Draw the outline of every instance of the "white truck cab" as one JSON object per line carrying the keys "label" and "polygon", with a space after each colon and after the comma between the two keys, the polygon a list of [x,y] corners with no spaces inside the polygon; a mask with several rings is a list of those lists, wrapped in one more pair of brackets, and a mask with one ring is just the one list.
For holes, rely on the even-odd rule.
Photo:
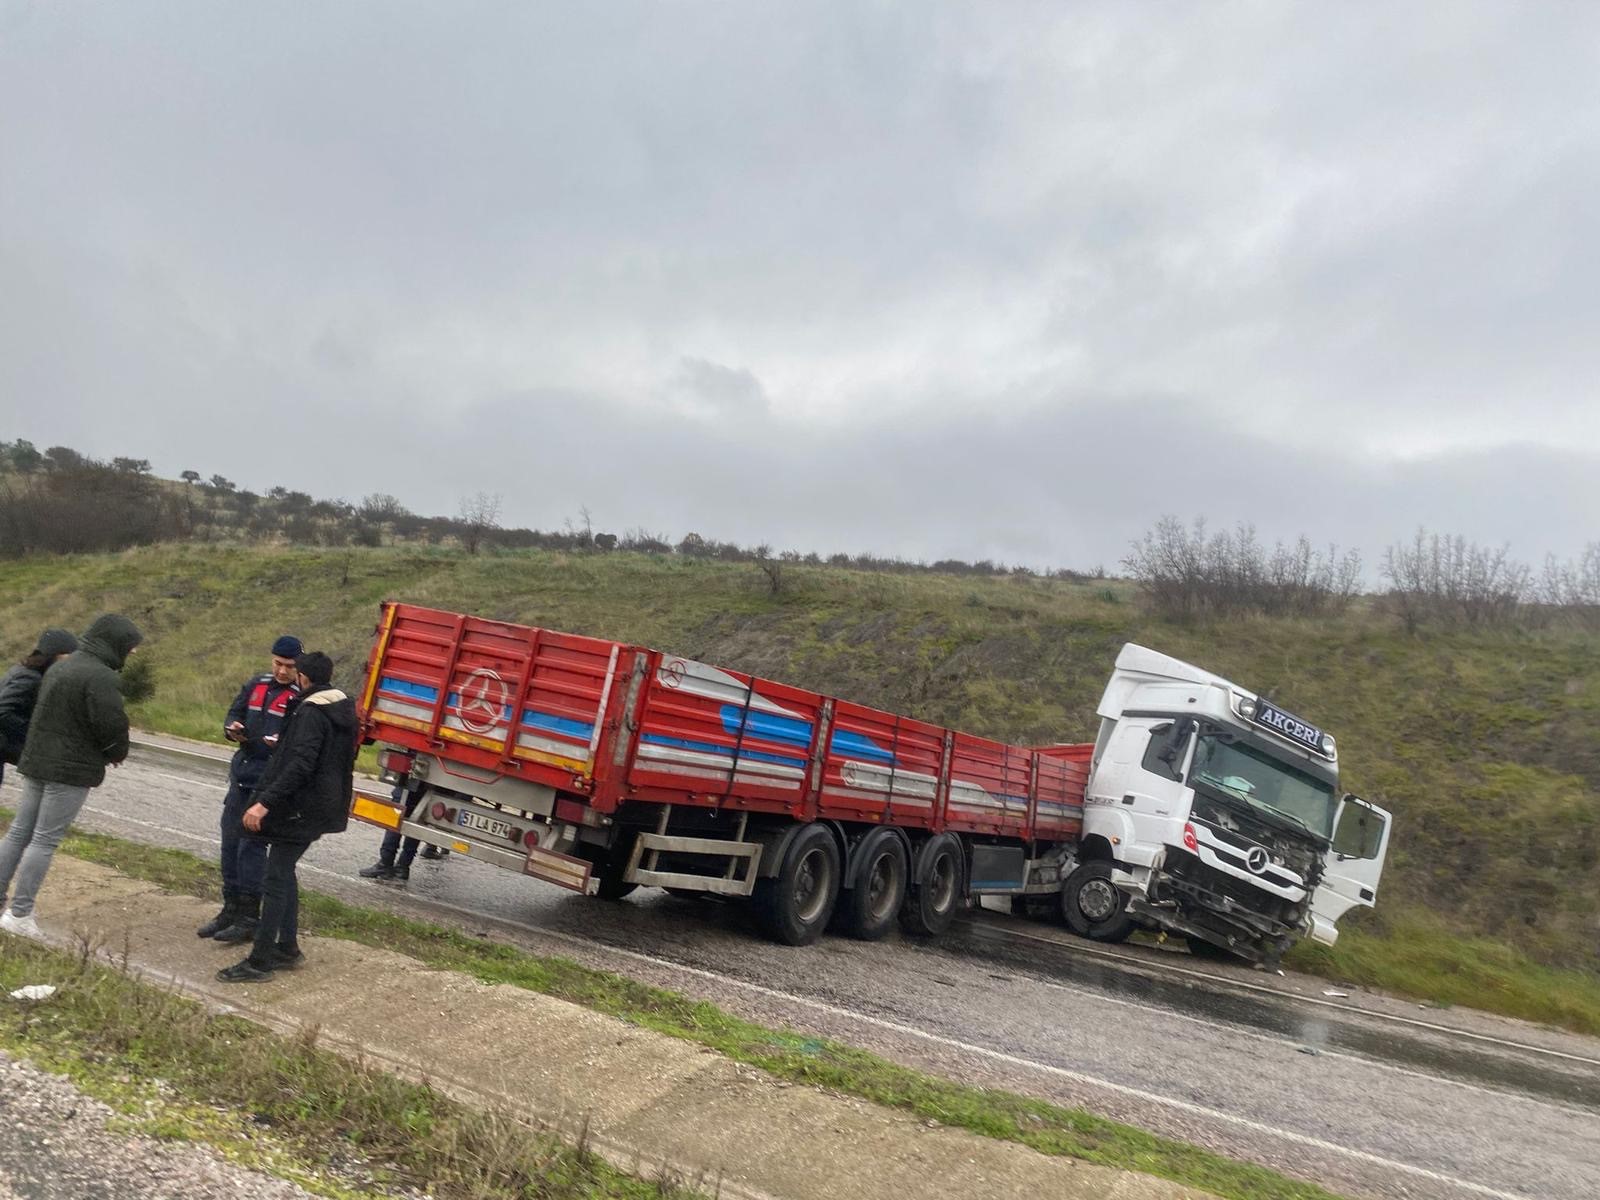
{"label": "white truck cab", "polygon": [[1389,813],[1339,789],[1337,747],[1333,736],[1253,693],[1179,660],[1133,643],[1122,649],[1097,711],[1102,721],[1092,757],[1078,865],[1063,885],[1062,907],[1070,925],[1091,937],[1114,941],[1138,925],[1161,928],[1270,967],[1303,934],[1330,944],[1337,938],[1336,921],[1352,907],[1373,905],[1386,853],[1390,826]]}

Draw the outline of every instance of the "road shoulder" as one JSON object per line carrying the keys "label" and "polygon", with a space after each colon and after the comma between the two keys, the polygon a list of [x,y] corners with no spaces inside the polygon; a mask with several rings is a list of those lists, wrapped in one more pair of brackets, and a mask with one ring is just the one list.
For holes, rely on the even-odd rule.
{"label": "road shoulder", "polygon": [[229,987],[211,977],[235,955],[192,934],[211,906],[87,862],[61,857],[53,867],[42,925],[64,939],[88,937],[152,978],[168,981],[189,995],[289,1033],[315,1026],[324,1045],[381,1062],[399,1074],[427,1080],[475,1106],[504,1110],[575,1138],[586,1130],[590,1145],[635,1173],[721,1179],[723,1194],[811,1200],[873,1193],[967,1198],[976,1192],[1161,1200],[1202,1197],[1201,1191],[1144,1175],[1038,1153],[1023,1146],[921,1121],[861,1100],[792,1085],[702,1048],[527,989],[483,983],[459,972],[435,970],[402,955],[340,939],[308,939],[308,966],[265,984]]}

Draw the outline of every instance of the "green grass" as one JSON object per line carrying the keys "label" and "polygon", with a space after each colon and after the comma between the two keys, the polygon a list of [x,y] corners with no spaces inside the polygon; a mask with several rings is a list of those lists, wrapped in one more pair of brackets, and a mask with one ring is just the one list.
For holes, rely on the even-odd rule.
{"label": "green grass", "polygon": [[1600,1036],[1600,974],[1585,970],[1551,968],[1538,963],[1512,945],[1492,939],[1464,937],[1446,927],[1438,917],[1420,910],[1387,919],[1381,934],[1361,927],[1344,930],[1333,948],[1305,941],[1285,958],[1286,966],[1357,985],[1369,986],[1446,1006],[1465,1006]]}
{"label": "green grass", "polygon": [[[1125,582],[884,574],[826,567],[786,567],[784,590],[773,596],[755,566],[619,554],[505,553],[470,557],[453,550],[400,547],[370,550],[186,546],[8,562],[0,576],[0,652],[13,657],[48,623],[82,628],[100,610],[125,610],[148,630],[158,692],[133,715],[151,729],[218,741],[222,711],[244,677],[262,668],[273,636],[291,630],[337,657],[340,683],[354,688],[368,651],[378,600],[389,597],[639,642],[986,735],[1024,742],[1088,740],[1097,728],[1095,706],[1119,646],[1131,639],[1200,663],[1328,726],[1340,739],[1345,785],[1395,811],[1395,833],[1376,922],[1350,945],[1392,937],[1391,913],[1438,916],[1436,943],[1491,940],[1541,965],[1592,971],[1600,916],[1600,637],[1571,628],[1428,631],[1412,637],[1366,603],[1327,621],[1255,618],[1184,627],[1150,617]],[[1419,987],[1390,971],[1383,986]],[[1471,1002],[1494,1008],[1492,991]]]}
{"label": "green grass", "polygon": [[496,1113],[475,1111],[438,1093],[316,1047],[314,1033],[288,1040],[239,1018],[209,1015],[200,1005],[95,963],[87,945],[72,955],[1,935],[0,993],[26,984],[51,983],[59,989],[46,1003],[0,1005],[0,1048],[63,1075],[120,1114],[114,1126],[126,1132],[205,1143],[244,1165],[287,1178],[316,1193],[337,1198],[390,1195],[395,1187],[424,1190],[439,1200],[640,1200],[696,1194],[670,1180],[645,1181],[616,1171],[591,1153]]}
{"label": "green grass", "polygon": [[[412,957],[430,967],[464,972],[486,983],[508,984],[573,1002],[653,1031],[694,1042],[782,1079],[854,1096],[984,1136],[1023,1144],[1041,1152],[1155,1175],[1236,1200],[1332,1200],[1332,1192],[1085,1112],[998,1090],[973,1088],[904,1067],[862,1050],[788,1030],[772,1030],[736,1017],[709,1003],[560,958],[539,956],[418,921],[352,906],[325,895],[304,889],[301,894],[302,932],[341,938]],[[63,844],[63,851],[179,893],[213,897],[219,892],[216,868],[184,852],[147,846],[104,835],[75,832]]]}

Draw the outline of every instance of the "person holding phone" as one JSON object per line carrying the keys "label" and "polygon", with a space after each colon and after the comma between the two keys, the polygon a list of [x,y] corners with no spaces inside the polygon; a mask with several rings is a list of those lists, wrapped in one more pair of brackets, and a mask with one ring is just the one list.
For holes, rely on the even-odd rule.
{"label": "person holding phone", "polygon": [[290,710],[300,693],[296,680],[296,660],[303,648],[299,638],[283,634],[271,646],[271,669],[244,682],[224,718],[224,736],[238,745],[230,766],[229,786],[220,817],[221,842],[220,861],[223,889],[223,907],[211,920],[197,929],[197,935],[227,944],[253,940],[260,912],[266,857],[266,843],[249,832],[242,823],[243,813],[252,806],[252,795],[275,748]]}

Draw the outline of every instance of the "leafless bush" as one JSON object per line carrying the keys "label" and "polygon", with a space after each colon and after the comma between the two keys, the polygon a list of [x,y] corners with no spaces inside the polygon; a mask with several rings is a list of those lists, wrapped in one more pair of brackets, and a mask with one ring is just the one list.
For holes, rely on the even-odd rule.
{"label": "leafless bush", "polygon": [[474,495],[462,499],[459,512],[462,542],[469,554],[476,554],[488,533],[499,528],[499,517],[502,499],[500,495],[480,491]]}
{"label": "leafless bush", "polygon": [[1135,544],[1123,564],[1157,613],[1180,620],[1256,612],[1274,616],[1289,615],[1310,616],[1342,611],[1359,589],[1361,574],[1360,556],[1354,551],[1339,552],[1335,545],[1319,552],[1303,534],[1293,545],[1276,544],[1270,556],[1262,546],[1252,525],[1243,522],[1233,530],[1208,534],[1203,517],[1186,527],[1176,516],[1166,515]]}
{"label": "leafless bush", "polygon": [[1383,575],[1390,585],[1389,596],[1409,632],[1428,622],[1475,625],[1506,624],[1516,619],[1530,594],[1531,573],[1527,565],[1510,558],[1508,547],[1493,548],[1469,542],[1462,535],[1442,535],[1419,528],[1411,542],[1391,545],[1385,553]]}
{"label": "leafless bush", "polygon": [[652,532],[640,527],[630,529],[621,537],[620,546],[623,550],[662,555],[673,553],[673,546],[665,534]]}
{"label": "leafless bush", "polygon": [[1542,578],[1537,589],[1537,598],[1544,605],[1576,620],[1587,628],[1600,628],[1600,541],[1588,543],[1579,559],[1574,562],[1562,562],[1553,555],[1547,557]]}

